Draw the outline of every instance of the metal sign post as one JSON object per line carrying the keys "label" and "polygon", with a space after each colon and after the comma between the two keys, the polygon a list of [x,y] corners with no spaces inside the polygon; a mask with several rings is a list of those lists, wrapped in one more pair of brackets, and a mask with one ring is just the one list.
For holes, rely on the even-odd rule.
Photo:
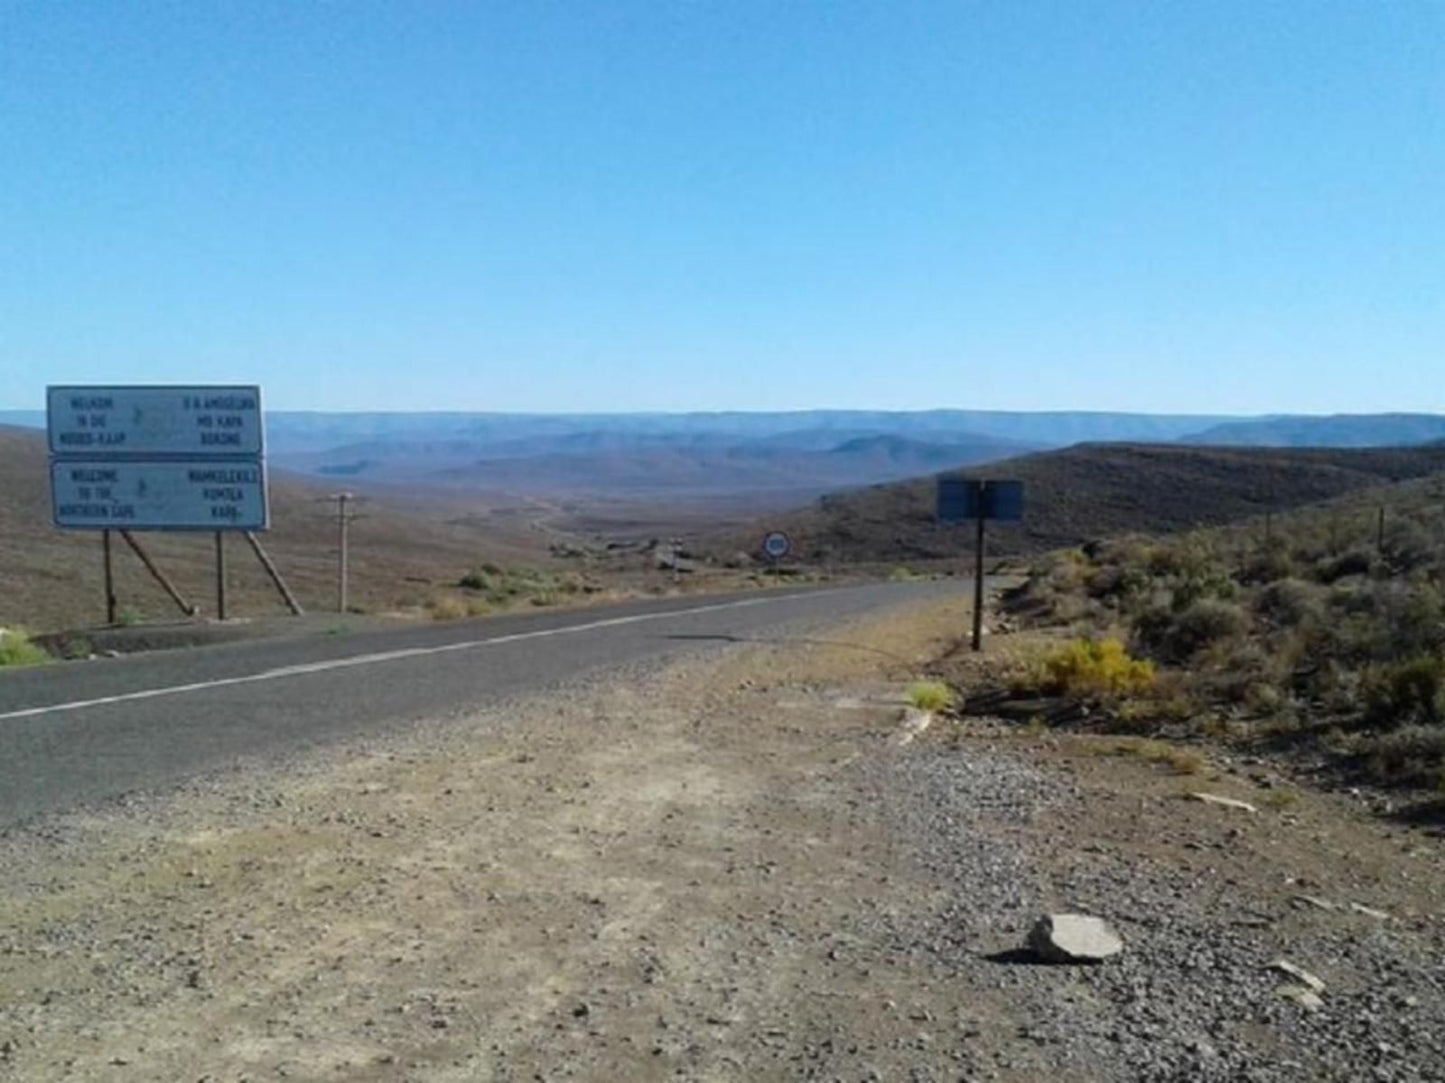
{"label": "metal sign post", "polygon": [[1023,482],[967,479],[941,476],[938,480],[936,518],[942,524],[953,524],[972,519],[976,521],[976,539],[973,612],[971,645],[974,651],[982,651],[984,583],[985,524],[987,520],[1018,521],[1023,517]]}
{"label": "metal sign post", "polygon": [[106,601],[107,625],[115,625],[117,621],[117,601],[114,588],[114,582],[112,552],[112,538],[110,529],[105,529],[102,533],[104,587]]}
{"label": "metal sign post", "polygon": [[214,535],[215,547],[215,564],[217,607],[217,619],[224,622],[227,618],[226,593],[226,580],[224,542],[224,535],[222,531],[217,530]]}

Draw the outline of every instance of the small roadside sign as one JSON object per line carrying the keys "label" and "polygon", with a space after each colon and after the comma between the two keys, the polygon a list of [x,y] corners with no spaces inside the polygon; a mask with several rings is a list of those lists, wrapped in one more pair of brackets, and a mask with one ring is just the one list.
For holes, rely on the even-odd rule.
{"label": "small roadside sign", "polygon": [[941,524],[954,524],[971,520],[976,523],[972,649],[976,652],[982,650],[984,586],[985,525],[987,521],[1019,521],[1023,517],[1024,487],[1022,482],[1013,480],[983,480],[941,476],[938,480],[936,503],[936,517]]}
{"label": "small roadside sign", "polygon": [[792,545],[791,541],[787,534],[781,531],[771,531],[763,539],[762,549],[765,555],[771,560],[777,561],[782,559],[791,551]]}
{"label": "small roadside sign", "polygon": [[264,465],[258,461],[229,462],[203,459],[152,461],[97,459],[56,459],[51,465],[54,523],[66,529],[104,529],[181,531],[266,530],[268,518]]}
{"label": "small roadside sign", "polygon": [[47,418],[51,454],[59,456],[216,456],[257,457],[263,454],[264,444],[260,387],[248,386],[103,387],[51,386],[47,392]]}

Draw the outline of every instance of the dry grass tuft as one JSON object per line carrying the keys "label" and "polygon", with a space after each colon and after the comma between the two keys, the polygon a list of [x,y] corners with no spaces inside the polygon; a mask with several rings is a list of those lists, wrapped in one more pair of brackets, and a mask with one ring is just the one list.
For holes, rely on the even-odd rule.
{"label": "dry grass tuft", "polygon": [[910,705],[919,710],[934,712],[945,710],[953,706],[955,699],[953,691],[944,682],[933,680],[914,681],[906,691],[905,698]]}

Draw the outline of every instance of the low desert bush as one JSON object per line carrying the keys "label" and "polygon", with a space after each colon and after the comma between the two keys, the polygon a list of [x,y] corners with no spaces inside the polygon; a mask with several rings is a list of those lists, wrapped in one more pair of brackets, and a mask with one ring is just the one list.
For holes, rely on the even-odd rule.
{"label": "low desert bush", "polygon": [[1104,697],[1115,698],[1147,691],[1154,684],[1154,667],[1149,661],[1131,658],[1120,639],[1106,638],[1098,640],[1082,639],[1072,641],[1043,659],[1039,684],[1044,691],[1082,698]]}
{"label": "low desert bush", "polygon": [[1132,756],[1151,763],[1166,765],[1176,774],[1189,775],[1201,773],[1207,768],[1207,762],[1203,756],[1194,750],[1181,748],[1167,742],[1154,739],[1124,738],[1096,747],[1096,754],[1103,755]]}
{"label": "low desert bush", "polygon": [[574,572],[558,574],[529,568],[507,570],[487,561],[479,565],[458,580],[457,587],[480,595],[485,605],[495,608],[516,604],[528,604],[543,606],[558,604],[563,597],[589,592],[593,589],[581,574]]}
{"label": "low desert bush", "polygon": [[1272,539],[1244,561],[1240,573],[1240,578],[1243,582],[1253,584],[1266,584],[1294,576],[1296,572],[1296,565],[1287,544],[1279,539]]}
{"label": "low desert bush", "polygon": [[1363,692],[1365,704],[1364,721],[1372,727],[1381,729],[1412,725],[1439,726],[1445,723],[1445,657],[1424,655],[1406,661],[1372,669],[1366,672],[1363,682]]}
{"label": "low desert bush", "polygon": [[1360,547],[1348,550],[1316,565],[1315,575],[1322,583],[1331,584],[1348,577],[1368,575],[1373,567],[1374,553],[1368,548]]}
{"label": "low desert bush", "polygon": [[906,691],[906,700],[913,707],[922,711],[939,711],[949,709],[954,704],[954,695],[951,689],[941,681],[923,680],[912,683]]}
{"label": "low desert bush", "polygon": [[1256,596],[1255,607],[1259,613],[1277,627],[1291,627],[1322,614],[1324,609],[1324,600],[1321,588],[1298,578],[1288,577],[1276,580],[1263,587]]}
{"label": "low desert bush", "polygon": [[1242,635],[1249,627],[1248,616],[1239,605],[1216,598],[1201,598],[1179,611],[1156,607],[1141,616],[1136,626],[1136,634],[1144,647],[1164,660],[1180,662],[1187,660],[1205,647]]}
{"label": "low desert bush", "polygon": [[1370,772],[1379,780],[1393,784],[1430,785],[1437,783],[1445,769],[1445,725],[1406,725],[1391,732],[1371,737],[1363,742],[1361,748]]}
{"label": "low desert bush", "polygon": [[0,667],[37,665],[51,661],[50,655],[43,649],[31,642],[27,634],[17,630],[0,630]]}
{"label": "low desert bush", "polygon": [[464,618],[469,615],[469,608],[465,602],[455,597],[448,595],[438,595],[429,599],[427,603],[427,609],[432,620],[439,621],[452,621]]}

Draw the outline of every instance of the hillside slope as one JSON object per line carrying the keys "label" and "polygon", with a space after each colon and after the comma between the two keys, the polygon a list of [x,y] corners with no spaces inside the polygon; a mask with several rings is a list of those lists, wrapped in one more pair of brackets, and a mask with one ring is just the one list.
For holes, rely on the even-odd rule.
{"label": "hillside slope", "polygon": [[[993,463],[986,471],[964,471],[969,475],[1023,480],[1027,491],[1027,513],[1022,525],[998,525],[991,530],[990,551],[1001,554],[1037,551],[1127,532],[1164,532],[1218,524],[1321,501],[1370,486],[1445,471],[1445,448],[1322,450],[1197,448],[1165,445],[1082,445]],[[927,477],[828,496],[778,524],[792,533],[802,559],[820,562],[886,562],[955,557],[971,546],[967,527],[940,528],[934,521],[935,477]]]}
{"label": "hillside slope", "polygon": [[[0,627],[20,626],[39,631],[96,624],[104,618],[99,532],[61,531],[52,527],[44,436],[34,431],[0,427]],[[351,601],[371,611],[420,601],[432,580],[452,581],[481,558],[511,564],[544,562],[546,539],[524,529],[509,532],[460,520],[463,508],[438,504],[410,506],[395,499],[369,503],[352,529]],[[272,528],[263,542],[307,609],[323,610],[335,604],[335,506],[321,502],[328,490],[281,476],[272,478]],[[142,542],[187,596],[207,614],[214,613],[213,544],[210,535],[145,534]],[[243,539],[235,537],[228,548],[232,613],[254,616],[285,611]],[[180,614],[127,548],[117,539],[115,558],[120,605],[150,619],[169,619]]]}

